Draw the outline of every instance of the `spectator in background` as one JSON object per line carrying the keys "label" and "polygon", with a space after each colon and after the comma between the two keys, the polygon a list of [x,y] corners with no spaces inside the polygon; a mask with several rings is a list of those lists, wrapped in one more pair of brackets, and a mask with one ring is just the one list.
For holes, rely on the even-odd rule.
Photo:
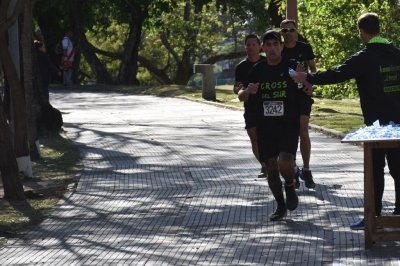
{"label": "spectator in background", "polygon": [[64,37],[62,40],[62,45],[63,53],[61,61],[61,66],[63,70],[63,83],[65,86],[69,86],[73,85],[72,74],[73,76],[73,64],[74,60],[75,52],[72,41],[73,33],[72,31],[67,31],[69,32],[66,32]]}

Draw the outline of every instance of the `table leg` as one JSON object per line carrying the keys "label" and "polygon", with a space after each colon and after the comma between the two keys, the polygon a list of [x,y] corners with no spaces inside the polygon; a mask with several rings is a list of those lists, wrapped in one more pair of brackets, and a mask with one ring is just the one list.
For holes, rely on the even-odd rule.
{"label": "table leg", "polygon": [[365,234],[365,248],[367,249],[371,248],[373,243],[372,236],[376,230],[375,215],[376,217],[375,208],[375,199],[374,193],[375,195],[373,172],[373,155],[372,157],[373,146],[369,143],[364,143],[364,208],[365,230],[364,228]]}

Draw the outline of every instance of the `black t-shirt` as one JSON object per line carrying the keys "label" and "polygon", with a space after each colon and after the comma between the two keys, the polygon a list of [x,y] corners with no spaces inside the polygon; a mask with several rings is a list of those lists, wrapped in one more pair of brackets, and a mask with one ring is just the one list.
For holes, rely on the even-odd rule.
{"label": "black t-shirt", "polygon": [[308,67],[307,61],[314,59],[315,57],[313,50],[310,44],[298,41],[297,41],[295,47],[291,48],[284,47],[284,48],[282,52],[282,56],[287,59],[293,59],[300,63],[301,64],[307,69],[305,70],[309,70]]}
{"label": "black t-shirt", "polygon": [[[264,56],[260,56],[260,59],[256,62],[252,62],[247,60],[247,58],[238,63],[238,64],[235,69],[235,81],[245,83],[248,77],[248,75],[253,66],[257,63],[261,61],[265,60],[265,58]],[[244,106],[245,112],[244,114],[245,118],[249,118],[248,115],[249,112],[245,110],[247,110],[253,107],[251,106],[249,106],[248,102],[244,102]]]}
{"label": "black t-shirt", "polygon": [[314,74],[309,74],[307,79],[310,83],[318,85],[333,84],[355,78],[360,97],[360,101],[365,124],[370,125],[378,119],[382,125],[391,122],[400,123],[400,50],[396,48],[391,44],[379,43],[368,43],[365,48],[350,57],[341,65],[336,68]]}
{"label": "black t-shirt", "polygon": [[257,62],[253,62],[249,61],[248,60],[247,58],[238,63],[236,67],[235,68],[235,81],[238,82],[242,82],[244,83],[247,79],[249,73],[252,67],[257,63],[265,59],[265,57],[264,56],[260,56],[260,58]]}
{"label": "black t-shirt", "polygon": [[247,110],[249,114],[257,117],[259,123],[298,123],[300,114],[300,106],[307,100],[307,96],[293,81],[288,72],[289,68],[295,68],[296,66],[295,62],[283,59],[279,64],[274,66],[268,65],[267,60],[262,61],[256,64],[251,70],[246,84],[251,83],[259,83],[259,88],[257,94],[249,96],[248,104],[254,107],[254,108]]}

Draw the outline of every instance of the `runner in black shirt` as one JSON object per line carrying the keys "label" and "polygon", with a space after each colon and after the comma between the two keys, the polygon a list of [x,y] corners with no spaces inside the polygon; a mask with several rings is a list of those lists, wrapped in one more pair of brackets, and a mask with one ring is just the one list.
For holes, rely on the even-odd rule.
{"label": "runner in black shirt", "polygon": [[[257,141],[256,124],[256,119],[252,115],[250,111],[251,106],[247,103],[248,95],[248,91],[242,86],[246,80],[251,68],[258,62],[265,59],[265,57],[260,55],[261,48],[261,44],[260,40],[258,36],[254,34],[250,34],[245,37],[245,48],[247,57],[238,64],[235,69],[235,78],[234,93],[238,94],[238,98],[242,101],[244,101],[244,110],[245,128],[250,139],[253,153],[259,161],[259,154]],[[261,167],[260,175],[258,173],[258,177],[265,177],[265,165],[260,161]]]}
{"label": "runner in black shirt", "polygon": [[[297,26],[295,20],[282,20],[280,25],[281,29],[281,33],[284,39],[284,48],[282,54],[283,57],[287,59],[292,59],[296,61],[307,71],[316,72],[316,64],[314,59],[315,57],[311,45],[297,40],[298,38]],[[312,105],[314,101],[310,96],[301,108],[300,125],[300,150],[303,161],[303,167],[301,173],[296,164],[296,177],[298,187],[299,185],[299,175],[305,182],[305,186],[308,188],[314,188],[315,186],[309,164],[310,163],[311,149],[311,143],[309,135],[309,122]]]}
{"label": "runner in black shirt", "polygon": [[[286,214],[287,209],[292,210],[296,209],[298,204],[298,198],[295,190],[294,167],[294,157],[297,150],[299,131],[300,106],[307,97],[303,91],[299,89],[297,84],[293,82],[289,75],[289,68],[295,68],[297,64],[292,64],[288,61],[282,59],[281,54],[283,47],[280,33],[275,31],[269,31],[264,34],[263,41],[263,48],[267,56],[267,59],[256,64],[250,71],[246,88],[250,94],[248,104],[254,107],[251,111],[257,119],[258,138],[260,150],[260,160],[265,162],[267,173],[268,184],[277,202],[277,210],[270,216],[270,220],[274,221],[282,219]],[[285,180],[286,203],[283,195],[282,186],[280,174]]]}

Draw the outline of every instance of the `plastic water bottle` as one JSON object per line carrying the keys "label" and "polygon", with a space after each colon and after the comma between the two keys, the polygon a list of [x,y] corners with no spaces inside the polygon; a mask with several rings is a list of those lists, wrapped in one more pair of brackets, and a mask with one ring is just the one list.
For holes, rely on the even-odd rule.
{"label": "plastic water bottle", "polygon": [[[289,75],[290,77],[294,77],[298,74],[297,73],[294,69],[290,68],[289,69]],[[302,89],[303,88],[303,84],[301,83],[297,83],[297,85],[298,89]]]}

